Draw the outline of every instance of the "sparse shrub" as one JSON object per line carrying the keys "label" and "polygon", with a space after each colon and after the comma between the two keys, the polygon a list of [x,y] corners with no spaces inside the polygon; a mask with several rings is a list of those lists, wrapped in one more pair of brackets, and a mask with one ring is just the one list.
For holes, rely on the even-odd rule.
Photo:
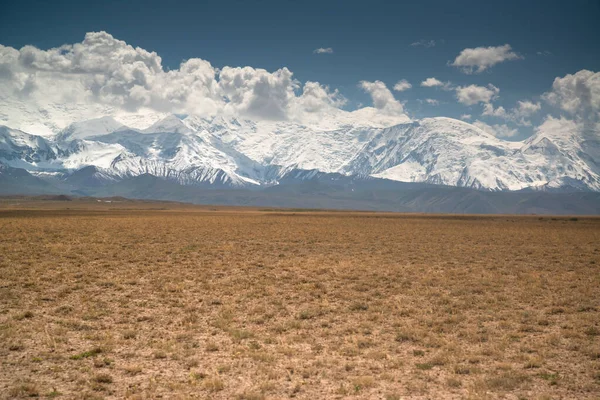
{"label": "sparse shrub", "polygon": [[219,350],[219,348],[217,344],[213,342],[208,342],[206,346],[206,351],[211,352],[215,352]]}
{"label": "sparse shrub", "polygon": [[223,382],[220,378],[216,377],[211,377],[213,378],[208,378],[204,380],[203,385],[205,389],[211,391],[211,392],[215,392],[223,390],[225,386]]}
{"label": "sparse shrub", "polygon": [[457,365],[454,369],[455,374],[463,375],[467,375],[471,373],[471,369],[469,367],[461,365]]}
{"label": "sparse shrub", "polygon": [[314,318],[314,313],[313,313],[309,310],[302,310],[298,315],[298,319],[303,320],[308,320]]}
{"label": "sparse shrub", "polygon": [[511,391],[516,389],[524,383],[530,379],[526,375],[515,372],[508,371],[500,375],[487,378],[485,381],[489,388],[495,390],[500,390]]}
{"label": "sparse shrub", "polygon": [[165,351],[161,350],[158,350],[153,353],[153,357],[156,359],[166,359],[167,357],[167,355]]}
{"label": "sparse shrub", "polygon": [[123,369],[126,374],[131,376],[135,376],[141,373],[142,372],[142,368],[138,365],[127,365],[129,366],[125,366]]}
{"label": "sparse shrub", "polygon": [[29,311],[25,311],[27,312],[24,312],[15,316],[15,319],[19,321],[26,319],[30,319],[34,317],[34,316],[33,312]]}
{"label": "sparse shrub", "polygon": [[399,332],[398,332],[395,338],[395,341],[402,343],[403,342],[415,342],[417,341],[415,336],[410,332],[405,331],[401,331]]}
{"label": "sparse shrub", "polygon": [[102,353],[102,348],[98,347],[96,347],[92,349],[88,351],[87,351],[74,355],[70,357],[72,360],[78,360],[95,356]]}
{"label": "sparse shrub", "polygon": [[39,391],[36,385],[30,382],[26,382],[18,385],[12,388],[8,392],[9,398],[26,397],[39,397]]}
{"label": "sparse shrub", "polygon": [[422,370],[428,370],[433,369],[434,365],[430,363],[419,363],[415,364],[416,368]]}
{"label": "sparse shrub", "polygon": [[133,330],[128,330],[123,333],[123,338],[126,339],[135,339],[137,335],[137,332]]}
{"label": "sparse shrub", "polygon": [[593,326],[589,326],[585,331],[585,334],[589,336],[596,336],[600,335],[600,331],[597,327]]}
{"label": "sparse shrub", "polygon": [[109,384],[113,382],[113,378],[110,375],[106,374],[99,374],[94,377],[94,381],[98,383]]}
{"label": "sparse shrub", "polygon": [[449,377],[448,379],[447,377],[446,383],[448,386],[449,387],[454,388],[458,388],[462,386],[462,382],[458,379],[453,377]]}
{"label": "sparse shrub", "polygon": [[248,392],[245,392],[236,396],[236,400],[263,400],[265,399],[265,395],[263,393],[252,391]]}
{"label": "sparse shrub", "polygon": [[352,381],[355,392],[358,392],[364,389],[366,389],[371,388],[375,386],[375,381],[373,377],[371,376],[359,376]]}
{"label": "sparse shrub", "polygon": [[357,302],[350,304],[350,310],[353,311],[367,311],[369,308],[368,304]]}

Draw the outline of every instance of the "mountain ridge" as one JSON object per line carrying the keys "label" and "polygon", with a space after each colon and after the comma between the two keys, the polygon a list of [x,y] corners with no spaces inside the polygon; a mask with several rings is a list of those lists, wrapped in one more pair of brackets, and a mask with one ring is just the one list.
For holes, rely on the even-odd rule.
{"label": "mountain ridge", "polygon": [[213,184],[233,187],[270,186],[278,184],[278,180],[291,170],[313,170],[350,176],[373,177],[406,182],[419,182],[491,191],[540,190],[554,191],[583,190],[600,191],[600,138],[597,132],[581,132],[574,128],[566,131],[550,132],[539,130],[532,137],[520,142],[511,142],[499,139],[467,122],[444,117],[428,118],[398,124],[385,128],[355,124],[340,125],[333,129],[320,129],[291,122],[254,121],[222,116],[207,118],[169,114],[160,119],[144,116],[151,124],[144,128],[131,128],[109,116],[73,123],[51,136],[36,135],[4,126],[0,127],[0,163],[40,174],[68,174],[93,165],[104,176],[122,179],[148,174],[172,180],[183,185]]}

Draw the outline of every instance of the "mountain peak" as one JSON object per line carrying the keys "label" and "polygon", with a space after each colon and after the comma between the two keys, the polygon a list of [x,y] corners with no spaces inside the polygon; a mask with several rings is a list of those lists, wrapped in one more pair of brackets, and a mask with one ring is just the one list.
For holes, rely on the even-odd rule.
{"label": "mountain peak", "polygon": [[183,134],[190,133],[191,129],[187,126],[181,118],[173,114],[171,114],[160,120],[143,131],[146,133],[176,133]]}

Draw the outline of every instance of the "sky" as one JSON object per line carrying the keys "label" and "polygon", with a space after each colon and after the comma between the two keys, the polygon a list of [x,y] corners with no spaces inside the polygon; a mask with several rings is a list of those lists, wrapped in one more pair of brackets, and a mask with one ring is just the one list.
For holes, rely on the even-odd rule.
{"label": "sky", "polygon": [[[274,119],[299,118],[334,107],[349,111],[373,106],[384,115],[401,114],[412,119],[434,116],[460,117],[511,141],[527,138],[548,115],[589,118],[589,110],[573,110],[573,89],[581,81],[593,98],[582,101],[594,109],[600,78],[600,1],[402,1],[239,1],[217,2],[150,1],[56,2],[23,0],[4,4],[0,13],[0,44],[4,46],[4,70],[0,64],[0,79],[23,80],[21,87],[9,89],[20,96],[41,97],[56,94],[51,82],[57,79],[79,79],[104,73],[103,82],[81,83],[96,101],[121,105],[131,111],[139,106],[188,112],[216,112],[226,107],[249,117]],[[105,61],[118,53],[118,63],[129,63],[124,45],[160,56],[159,67],[151,56],[141,56],[147,64],[142,79]],[[76,65],[82,57],[75,49],[62,49],[53,56],[45,51],[64,45],[85,44],[78,52],[97,52],[99,40],[106,44],[97,54],[96,63],[104,68]],[[209,62],[200,78],[197,72],[193,80],[165,75],[171,70],[183,75],[182,62],[197,59]],[[55,101],[71,98],[81,102],[83,94],[70,93]],[[183,95],[175,90],[176,82],[191,88]],[[40,51],[24,53],[23,46],[32,46]],[[87,35],[93,33],[107,33],[105,37]],[[306,82],[319,82],[319,86],[306,86]],[[262,90],[268,97],[257,98]],[[553,87],[556,78],[560,79],[558,87]],[[249,66],[251,70],[234,69]]]}

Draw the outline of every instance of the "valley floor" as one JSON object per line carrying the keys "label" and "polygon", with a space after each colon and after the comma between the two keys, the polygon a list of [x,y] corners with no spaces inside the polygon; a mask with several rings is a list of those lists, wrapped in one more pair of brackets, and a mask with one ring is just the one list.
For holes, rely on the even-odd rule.
{"label": "valley floor", "polygon": [[375,213],[320,212],[194,207],[171,203],[18,201],[0,200],[0,397],[112,398],[311,399],[345,398],[402,399],[484,398],[537,399],[591,399],[600,397],[600,218],[428,216]]}

